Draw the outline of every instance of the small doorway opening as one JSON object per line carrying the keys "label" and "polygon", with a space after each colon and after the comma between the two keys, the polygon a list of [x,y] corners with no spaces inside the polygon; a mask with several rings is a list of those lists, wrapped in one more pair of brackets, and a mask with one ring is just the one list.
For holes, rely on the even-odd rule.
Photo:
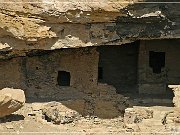
{"label": "small doorway opening", "polygon": [[102,67],[98,67],[98,81],[101,81],[103,78],[103,68]]}
{"label": "small doorway opening", "polygon": [[62,71],[58,71],[58,75],[57,80],[59,86],[70,86],[70,81],[71,75],[70,77],[70,72]]}
{"label": "small doorway opening", "polygon": [[153,69],[153,73],[159,74],[160,72],[161,74],[161,70],[164,66],[165,68],[165,52],[158,52],[150,51],[149,54],[149,66]]}

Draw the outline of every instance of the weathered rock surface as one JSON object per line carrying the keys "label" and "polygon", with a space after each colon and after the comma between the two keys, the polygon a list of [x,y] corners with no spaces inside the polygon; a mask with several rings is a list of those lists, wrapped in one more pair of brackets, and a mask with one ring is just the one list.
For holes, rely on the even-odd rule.
{"label": "weathered rock surface", "polygon": [[[175,38],[179,38],[180,33],[179,28],[180,28],[179,24],[180,20],[179,15],[179,4],[167,3],[152,3],[147,0],[134,0],[132,3],[128,0],[118,0],[114,1],[110,0],[102,0],[98,1],[94,0],[78,1],[43,0],[33,1],[23,0],[19,0],[15,2],[11,0],[7,0],[5,1],[1,1],[0,10],[0,51],[8,51],[10,52],[0,54],[0,57],[15,56],[24,56],[27,51],[35,49],[50,50],[62,48],[69,48],[104,45],[119,45],[141,39],[154,39]],[[141,3],[143,2],[150,2],[148,3]]]}
{"label": "weathered rock surface", "polygon": [[47,104],[42,111],[44,115],[46,120],[49,122],[53,122],[55,124],[64,124],[71,123],[76,120],[80,118],[80,114],[77,112],[68,108],[62,104],[60,103],[53,102],[48,104]]}
{"label": "weathered rock surface", "polygon": [[[129,130],[136,132],[144,132],[148,133],[153,132],[172,132],[171,127],[173,126],[169,124],[166,123],[169,123],[169,118],[167,118],[171,112],[174,112],[174,108],[172,107],[155,106],[151,107],[145,107],[135,106],[132,108],[128,108],[125,110],[124,121],[124,122],[128,131]],[[168,126],[170,127],[167,127]]]}
{"label": "weathered rock surface", "polygon": [[19,89],[5,88],[1,90],[0,91],[0,118],[11,114],[12,113],[18,110],[23,106],[25,102],[25,98],[24,91]]}
{"label": "weathered rock surface", "polygon": [[173,102],[175,107],[180,107],[180,99],[179,101],[180,97],[180,85],[168,85],[169,88],[172,89],[173,93],[174,93]]}
{"label": "weathered rock surface", "polygon": [[136,107],[138,108],[127,108],[125,111],[124,120],[125,124],[131,124],[138,123],[142,122],[143,119],[149,119],[153,118],[153,110],[147,109],[149,108],[145,108],[139,107],[140,108]]}

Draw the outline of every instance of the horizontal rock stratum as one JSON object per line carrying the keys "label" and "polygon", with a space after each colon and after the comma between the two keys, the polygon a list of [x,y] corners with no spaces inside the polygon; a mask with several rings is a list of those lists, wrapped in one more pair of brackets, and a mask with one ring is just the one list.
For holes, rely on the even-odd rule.
{"label": "horizontal rock stratum", "polygon": [[63,48],[72,48],[105,45],[119,45],[137,40],[152,39],[179,38],[180,32],[180,13],[179,4],[172,3],[173,1],[166,1],[167,3],[158,2],[158,0],[154,2],[147,0],[134,0],[132,1],[126,0],[78,0],[17,0],[0,0],[0,51],[9,51],[13,52],[13,55],[25,55],[24,52],[35,49],[47,50],[51,50]]}
{"label": "horizontal rock stratum", "polygon": [[0,118],[11,114],[12,113],[20,109],[25,103],[25,98],[24,91],[19,89],[5,88],[1,90],[0,91]]}

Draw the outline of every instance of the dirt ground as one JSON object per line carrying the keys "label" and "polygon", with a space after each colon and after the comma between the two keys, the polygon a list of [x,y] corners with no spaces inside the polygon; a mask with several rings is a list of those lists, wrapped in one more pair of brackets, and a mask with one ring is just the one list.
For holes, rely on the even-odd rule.
{"label": "dirt ground", "polygon": [[[0,135],[7,134],[64,134],[83,134],[87,135],[98,134],[180,134],[180,110],[179,106],[174,106],[174,101],[178,98],[177,93],[174,100],[170,98],[165,96],[164,97],[156,96],[139,96],[134,94],[129,95],[123,94],[117,94],[114,89],[106,89],[105,88],[97,95],[91,95],[76,93],[78,95],[82,95],[74,99],[61,101],[55,100],[49,100],[28,99],[23,107],[16,112],[10,115],[0,119]],[[176,93],[179,91],[178,88]]]}
{"label": "dirt ground", "polygon": [[[80,115],[76,118],[71,121],[66,121],[65,123],[57,124],[49,120],[45,117],[43,113],[42,108],[48,104],[52,104],[52,102],[47,103],[26,103],[25,106],[18,111],[4,118],[1,118],[0,131],[0,135],[3,134],[46,134],[85,134],[89,135],[96,134],[168,134],[179,133],[180,129],[178,124],[173,124],[166,121],[166,124],[163,124],[163,119],[166,113],[174,110],[173,107],[154,106],[152,107],[135,107],[126,109],[127,116],[129,112],[132,117],[137,113],[142,114],[139,116],[145,116],[143,120],[135,123],[131,123],[131,119],[120,116],[115,118],[110,119],[106,119],[100,118],[93,116],[86,116],[84,117]],[[145,110],[149,109],[153,112],[152,118],[148,116]],[[63,106],[62,112],[65,108],[68,112],[74,111]],[[50,112],[50,109],[46,110]],[[138,116],[138,120],[140,120]]]}
{"label": "dirt ground", "polygon": [[87,134],[94,133],[98,134],[105,133],[124,133],[125,131],[124,125],[122,117],[111,119],[100,119],[96,117],[80,117],[80,119],[79,120],[75,120],[71,123],[58,125],[51,122],[47,122],[47,120],[43,119],[40,110],[32,110],[33,106],[40,106],[47,103],[36,103],[30,104],[32,103],[26,103],[25,106],[18,111],[11,115],[6,117],[6,118],[1,119],[0,130],[0,134],[12,133],[35,134],[40,134],[38,133],[45,134],[50,134],[48,133],[54,134],[58,133],[71,134],[77,134],[82,133]]}

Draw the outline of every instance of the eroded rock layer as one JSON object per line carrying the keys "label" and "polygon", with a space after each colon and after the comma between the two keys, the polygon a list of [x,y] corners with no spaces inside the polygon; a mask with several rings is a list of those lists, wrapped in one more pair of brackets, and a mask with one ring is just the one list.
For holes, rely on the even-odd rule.
{"label": "eroded rock layer", "polygon": [[[97,0],[89,1],[91,0],[83,1],[41,0],[27,1],[29,0],[20,0],[16,1],[8,0],[1,0],[0,11],[0,50],[2,55],[2,51],[13,51],[13,54],[23,55],[22,50],[24,51],[36,49],[51,50],[62,48],[70,48],[105,45],[118,45],[141,39],[154,39],[175,38],[179,38],[179,12],[178,4],[174,3],[158,3],[146,0],[142,1],[136,0],[132,2],[127,0],[118,0],[114,1],[108,0],[95,1]],[[21,53],[17,51],[21,49]]]}

